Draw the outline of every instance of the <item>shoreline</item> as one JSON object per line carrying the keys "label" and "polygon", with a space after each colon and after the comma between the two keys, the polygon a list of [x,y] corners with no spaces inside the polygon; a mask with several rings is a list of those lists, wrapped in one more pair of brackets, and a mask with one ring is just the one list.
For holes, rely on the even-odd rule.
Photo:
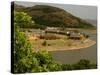
{"label": "shoreline", "polygon": [[62,50],[61,49],[53,50],[48,50],[46,51],[70,51],[83,49],[90,47],[96,44],[94,43],[88,46],[80,47],[79,48],[75,47],[66,49],[62,49]]}
{"label": "shoreline", "polygon": [[85,40],[80,42],[78,42],[76,41],[71,43],[70,46],[66,45],[62,46],[48,46],[42,47],[44,46],[38,47],[40,46],[34,47],[33,46],[34,49],[39,50],[43,49],[47,51],[66,51],[64,50],[70,51],[68,50],[72,51],[70,50],[74,51],[72,50],[78,50],[90,47],[96,44],[96,42],[92,40],[88,39]]}

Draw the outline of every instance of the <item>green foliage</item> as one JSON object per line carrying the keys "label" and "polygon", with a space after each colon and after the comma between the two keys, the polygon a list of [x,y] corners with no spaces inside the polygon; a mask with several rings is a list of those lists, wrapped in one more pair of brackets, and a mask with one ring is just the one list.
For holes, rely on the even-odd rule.
{"label": "green foliage", "polygon": [[[31,50],[31,46],[30,43],[26,39],[27,39],[26,36],[22,32],[20,32],[19,28],[16,25],[14,26],[15,28],[14,28],[14,50],[13,53],[14,53],[14,70],[16,74],[16,72],[25,72],[26,71],[27,72],[31,66],[32,60],[31,60],[32,59],[32,50]],[[29,61],[30,60],[30,61]],[[28,61],[29,61],[29,62]]]}
{"label": "green foliage", "polygon": [[14,28],[15,26],[14,31],[15,29],[14,34],[14,52],[13,50],[14,54],[14,73],[18,73],[33,72],[39,72],[52,71],[61,70],[58,68],[61,68],[58,63],[57,65],[53,60],[51,56],[47,51],[43,50],[37,51],[39,52],[34,52],[34,49],[33,51],[30,44],[27,40],[27,38],[22,32],[21,33],[19,29],[15,24]]}
{"label": "green foliage", "polygon": [[96,69],[96,67],[97,69],[96,64],[90,64],[90,61],[89,60],[81,59],[78,63],[74,64],[69,65],[71,64],[62,64],[62,70],[75,70],[88,69]]}
{"label": "green foliage", "polygon": [[64,71],[69,70],[73,70],[72,65],[68,64],[62,64],[62,70]]}
{"label": "green foliage", "polygon": [[38,51],[36,54],[36,58],[38,59],[41,66],[43,66],[45,64],[49,64],[52,60],[52,58],[47,51],[43,50],[45,51],[41,50],[43,51]]}
{"label": "green foliage", "polygon": [[[35,57],[36,57],[39,63],[39,67],[41,67],[41,72],[53,71],[60,70],[59,68],[59,64],[55,63],[52,58],[50,54],[46,51],[45,50],[42,50],[38,51],[36,54],[35,52]],[[36,70],[36,72],[37,72],[37,71]]]}
{"label": "green foliage", "polygon": [[14,10],[14,23],[17,23],[18,26],[22,28],[30,28],[34,26],[34,21],[32,21],[32,16],[31,18],[28,14],[27,16],[27,13],[21,12],[15,12]]}
{"label": "green foliage", "polygon": [[91,65],[95,65],[95,67],[96,69],[96,65],[95,64],[91,64],[89,60],[81,59],[78,63],[71,65],[74,67],[72,68],[77,70],[82,69],[93,69],[94,67]]}

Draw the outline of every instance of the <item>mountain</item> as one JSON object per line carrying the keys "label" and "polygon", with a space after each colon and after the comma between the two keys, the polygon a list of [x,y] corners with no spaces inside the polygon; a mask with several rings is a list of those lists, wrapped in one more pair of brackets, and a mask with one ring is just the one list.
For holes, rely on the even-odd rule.
{"label": "mountain", "polygon": [[40,25],[46,26],[57,27],[65,27],[80,28],[94,28],[94,26],[90,23],[82,19],[71,14],[63,9],[57,7],[46,5],[37,5],[30,7],[26,7],[15,4],[14,5],[14,9],[17,11],[22,11],[28,13],[32,18],[35,22],[36,23]]}
{"label": "mountain", "polygon": [[97,26],[97,20],[95,20],[87,19],[86,21],[94,25],[95,26]]}

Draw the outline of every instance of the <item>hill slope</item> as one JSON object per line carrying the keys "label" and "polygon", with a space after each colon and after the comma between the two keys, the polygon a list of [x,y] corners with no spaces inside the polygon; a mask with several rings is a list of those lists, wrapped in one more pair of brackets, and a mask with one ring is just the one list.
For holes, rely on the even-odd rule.
{"label": "hill slope", "polygon": [[50,26],[53,27],[51,26],[56,27],[66,27],[81,28],[93,28],[95,27],[91,24],[75,16],[74,16],[63,9],[51,6],[45,5],[36,5],[32,7],[26,7],[20,6],[15,4],[14,7],[16,11],[22,11],[27,12],[31,17],[32,15],[32,18],[37,24],[46,26]]}

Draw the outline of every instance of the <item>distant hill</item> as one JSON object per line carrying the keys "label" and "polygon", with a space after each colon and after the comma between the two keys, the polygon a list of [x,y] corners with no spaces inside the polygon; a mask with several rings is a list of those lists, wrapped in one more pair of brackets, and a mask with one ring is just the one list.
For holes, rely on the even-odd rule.
{"label": "distant hill", "polygon": [[65,27],[80,28],[94,28],[94,26],[90,23],[84,20],[82,20],[82,19],[75,16],[71,14],[63,9],[56,7],[45,5],[37,5],[30,7],[26,7],[18,5],[15,4],[14,7],[16,11],[22,11],[28,13],[32,18],[35,22],[36,23],[40,25],[46,26],[50,26],[53,27],[51,26],[56,27]]}
{"label": "distant hill", "polygon": [[95,20],[87,19],[86,21],[94,25],[95,26],[97,26],[97,20]]}

